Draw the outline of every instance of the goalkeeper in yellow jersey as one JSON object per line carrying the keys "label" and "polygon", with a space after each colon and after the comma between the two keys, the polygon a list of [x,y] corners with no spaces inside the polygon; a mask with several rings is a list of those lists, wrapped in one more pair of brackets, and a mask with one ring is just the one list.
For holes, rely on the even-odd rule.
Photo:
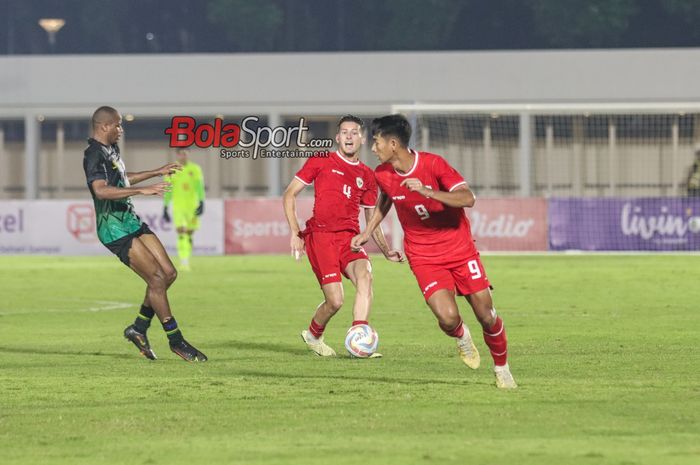
{"label": "goalkeeper in yellow jersey", "polygon": [[176,153],[178,162],[183,169],[163,179],[171,183],[171,191],[164,193],[164,206],[163,217],[166,222],[170,222],[171,218],[168,211],[168,207],[172,201],[172,219],[176,228],[178,236],[177,248],[182,270],[188,271],[190,268],[189,261],[192,251],[192,235],[199,227],[199,216],[203,215],[205,195],[204,182],[201,167],[188,159],[188,153],[186,149],[178,149]]}

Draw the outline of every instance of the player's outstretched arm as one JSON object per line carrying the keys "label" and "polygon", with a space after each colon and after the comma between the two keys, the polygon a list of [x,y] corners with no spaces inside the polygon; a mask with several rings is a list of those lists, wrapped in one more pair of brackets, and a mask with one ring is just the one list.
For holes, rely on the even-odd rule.
{"label": "player's outstretched arm", "polygon": [[304,252],[304,240],[299,236],[300,228],[297,217],[296,208],[296,197],[306,186],[295,177],[288,186],[283,195],[283,205],[285,216],[289,225],[291,234],[290,241],[291,254],[296,260],[300,259]]}
{"label": "player's outstretched arm", "polygon": [[392,206],[392,199],[380,190],[378,197],[376,206],[372,215],[367,222],[365,230],[351,239],[351,249],[358,252],[361,248],[369,239],[385,217]]}
{"label": "player's outstretched arm", "polygon": [[[404,257],[401,251],[390,248],[388,244],[384,233],[381,224],[379,224],[372,234],[372,238],[386,258],[391,261],[400,262],[404,262]],[[364,208],[366,221],[368,224],[373,214],[376,207],[372,208]]]}
{"label": "player's outstretched arm", "polygon": [[174,173],[181,170],[182,166],[178,163],[169,163],[157,169],[139,172],[128,172],[127,175],[130,184],[137,184],[143,181],[159,176],[166,176]]}
{"label": "player's outstretched arm", "polygon": [[417,192],[426,197],[440,202],[448,206],[458,208],[473,207],[476,200],[474,193],[468,187],[466,183],[458,186],[450,192],[430,189],[426,188],[418,178],[409,178],[402,181],[401,185],[407,187],[410,191]]}
{"label": "player's outstretched arm", "polygon": [[91,187],[97,198],[101,200],[121,200],[136,195],[162,195],[170,189],[170,184],[166,182],[157,183],[149,186],[139,187],[121,187],[109,186],[105,180],[97,180],[92,182]]}

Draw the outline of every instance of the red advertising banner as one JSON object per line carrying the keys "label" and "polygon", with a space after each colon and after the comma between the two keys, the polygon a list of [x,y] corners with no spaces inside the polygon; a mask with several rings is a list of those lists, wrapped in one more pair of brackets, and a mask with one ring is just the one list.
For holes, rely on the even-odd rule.
{"label": "red advertising banner", "polygon": [[[480,251],[547,251],[547,201],[542,198],[510,198],[496,199],[480,198],[474,209],[466,209],[471,222],[472,231]],[[290,232],[283,211],[281,198],[251,198],[225,200],[224,210],[225,220],[225,254],[290,254],[289,238]],[[303,230],[306,220],[312,215],[313,197],[298,197],[297,202],[297,215]],[[389,216],[382,224],[389,243],[391,246],[392,224],[390,219],[394,214],[393,209]],[[366,246],[366,250],[371,253],[379,251],[371,240]],[[362,228],[365,223],[361,217]]]}
{"label": "red advertising banner", "polygon": [[[284,215],[282,200],[278,198],[251,198],[225,200],[225,254],[290,253],[290,230]],[[297,215],[303,230],[306,220],[312,215],[313,197],[298,197],[297,202]]]}
{"label": "red advertising banner", "polygon": [[[225,254],[290,254],[290,231],[285,217],[281,198],[250,198],[248,199],[230,199],[225,201]],[[313,206],[313,197],[297,197],[297,215],[301,228],[304,229],[306,220],[312,216]],[[388,242],[391,246],[391,229],[390,215],[382,224]],[[375,253],[379,250],[371,239],[365,247],[366,252]],[[364,229],[364,214],[361,208],[360,217],[360,224]]]}
{"label": "red advertising banner", "polygon": [[476,241],[477,248],[481,251],[544,251],[548,250],[547,207],[547,201],[543,198],[478,198],[474,208],[466,210],[471,222],[472,233]]}

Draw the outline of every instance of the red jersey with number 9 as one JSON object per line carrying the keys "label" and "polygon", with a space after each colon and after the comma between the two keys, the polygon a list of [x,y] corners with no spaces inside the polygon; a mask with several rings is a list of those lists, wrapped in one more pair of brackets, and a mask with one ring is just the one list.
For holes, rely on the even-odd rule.
{"label": "red jersey with number 9", "polygon": [[313,215],[306,223],[306,232],[320,231],[325,232],[351,231],[359,234],[359,207],[373,208],[376,204],[377,194],[377,187],[372,170],[367,166],[359,161],[350,161],[338,152],[334,152],[325,157],[310,157],[294,177],[306,185],[314,184],[315,192]]}
{"label": "red jersey with number 9", "polygon": [[410,178],[417,178],[427,187],[437,191],[451,191],[467,184],[462,176],[439,155],[426,152],[418,152],[411,150],[415,157],[413,167],[406,173],[399,173],[388,163],[382,164],[375,169],[376,180],[380,189],[391,198],[404,232],[404,249],[411,265],[434,264],[443,265],[462,262],[477,253],[467,216],[463,208],[450,207],[438,201],[427,198],[416,192],[412,192],[405,186],[401,186],[401,182]]}

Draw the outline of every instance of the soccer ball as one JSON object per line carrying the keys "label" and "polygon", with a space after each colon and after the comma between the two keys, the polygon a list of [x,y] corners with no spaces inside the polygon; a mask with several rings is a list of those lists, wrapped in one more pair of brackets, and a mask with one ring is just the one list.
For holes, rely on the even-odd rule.
{"label": "soccer ball", "polygon": [[363,358],[369,357],[376,352],[378,345],[378,334],[373,328],[365,324],[353,326],[348,330],[345,340],[345,346],[350,355],[354,357]]}

